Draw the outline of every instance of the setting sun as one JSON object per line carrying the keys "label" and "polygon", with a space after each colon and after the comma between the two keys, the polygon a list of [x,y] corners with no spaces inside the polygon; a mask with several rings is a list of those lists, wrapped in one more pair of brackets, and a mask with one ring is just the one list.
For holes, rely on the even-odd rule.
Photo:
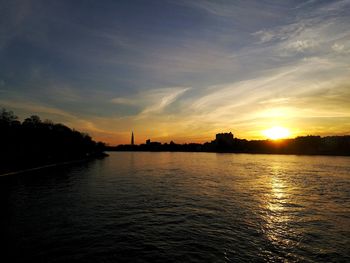
{"label": "setting sun", "polygon": [[290,136],[290,132],[287,128],[275,126],[269,129],[263,131],[263,134],[270,139],[275,140],[279,139],[286,138],[289,136]]}

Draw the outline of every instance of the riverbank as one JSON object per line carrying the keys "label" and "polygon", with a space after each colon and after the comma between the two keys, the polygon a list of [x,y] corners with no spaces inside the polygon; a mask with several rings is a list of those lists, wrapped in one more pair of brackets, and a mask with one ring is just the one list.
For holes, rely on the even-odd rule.
{"label": "riverbank", "polygon": [[22,168],[17,170],[15,169],[7,169],[7,171],[1,171],[0,169],[0,177],[1,177],[20,174],[24,173],[43,169],[60,166],[83,162],[88,161],[95,159],[97,159],[104,158],[110,156],[106,153],[104,152],[92,155],[85,158],[78,159],[66,161],[58,162],[32,167]]}

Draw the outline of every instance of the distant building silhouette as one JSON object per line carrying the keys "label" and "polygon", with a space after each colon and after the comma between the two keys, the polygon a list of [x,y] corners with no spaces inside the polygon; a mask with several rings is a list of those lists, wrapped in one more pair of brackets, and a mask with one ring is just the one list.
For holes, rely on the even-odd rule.
{"label": "distant building silhouette", "polygon": [[228,133],[220,133],[216,134],[216,135],[215,143],[218,145],[232,145],[234,141],[234,137],[232,133],[230,132]]}
{"label": "distant building silhouette", "polygon": [[[262,153],[267,154],[297,154],[320,155],[339,155],[350,156],[350,135],[340,136],[330,136],[324,137],[311,135],[299,137],[292,139],[284,139],[276,141],[270,140],[250,140],[235,138],[231,132],[226,133],[220,133],[216,134],[215,139],[210,142],[207,142],[203,144],[193,143],[178,144],[172,141],[169,143],[163,143],[150,140],[152,139],[147,139],[144,144],[134,145],[134,135],[132,132],[131,144],[123,145],[119,145],[115,147],[105,147],[106,150],[127,151],[159,151],[182,152],[208,152],[231,153],[251,153],[258,154]],[[33,125],[37,122],[35,118],[30,118],[21,125],[25,127]],[[7,119],[8,117],[4,115],[3,119]],[[9,126],[16,126],[14,123]],[[1,127],[1,118],[0,120],[0,129]],[[2,149],[0,148],[0,154]]]}

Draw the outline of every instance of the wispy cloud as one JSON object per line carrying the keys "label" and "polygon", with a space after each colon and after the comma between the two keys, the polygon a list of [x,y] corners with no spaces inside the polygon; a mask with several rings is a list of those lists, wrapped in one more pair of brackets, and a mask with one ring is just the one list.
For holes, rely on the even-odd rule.
{"label": "wispy cloud", "polygon": [[297,40],[297,41],[289,43],[287,47],[285,48],[292,50],[294,50],[298,52],[303,52],[305,51],[315,49],[313,48],[317,47],[317,42],[313,40]]}
{"label": "wispy cloud", "polygon": [[138,101],[134,99],[121,97],[118,97],[111,99],[111,102],[115,104],[126,105],[137,105],[137,103]]}
{"label": "wispy cloud", "polygon": [[38,114],[42,113],[52,115],[60,116],[65,118],[74,119],[76,118],[76,116],[61,109],[41,104],[40,103],[30,102],[26,100],[0,100],[0,105],[4,107],[14,108],[15,109],[24,110],[33,114]]}
{"label": "wispy cloud", "polygon": [[136,106],[142,108],[137,115],[138,118],[143,118],[150,114],[159,114],[183,95],[187,91],[191,88],[188,87],[168,87],[164,88],[147,90],[128,97],[118,97],[111,99],[111,103],[122,105]]}
{"label": "wispy cloud", "polygon": [[340,43],[336,42],[332,45],[331,49],[337,53],[342,54],[349,54],[350,52],[350,38],[349,41],[348,41],[344,43]]}
{"label": "wispy cloud", "polygon": [[189,90],[189,88],[175,87],[176,88],[171,88],[155,90],[151,91],[151,93],[147,95],[153,102],[152,105],[147,106],[140,114],[139,117],[144,117],[148,115],[149,114],[161,113],[167,107],[173,103],[182,95],[187,91]]}

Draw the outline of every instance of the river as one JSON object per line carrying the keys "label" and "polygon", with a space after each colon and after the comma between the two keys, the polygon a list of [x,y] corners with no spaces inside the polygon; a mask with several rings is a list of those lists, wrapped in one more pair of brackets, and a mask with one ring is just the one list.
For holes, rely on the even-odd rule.
{"label": "river", "polygon": [[350,157],[193,153],[111,152],[109,158],[44,169],[0,178],[1,238],[4,242],[3,250],[9,262],[213,262],[350,262]]}

